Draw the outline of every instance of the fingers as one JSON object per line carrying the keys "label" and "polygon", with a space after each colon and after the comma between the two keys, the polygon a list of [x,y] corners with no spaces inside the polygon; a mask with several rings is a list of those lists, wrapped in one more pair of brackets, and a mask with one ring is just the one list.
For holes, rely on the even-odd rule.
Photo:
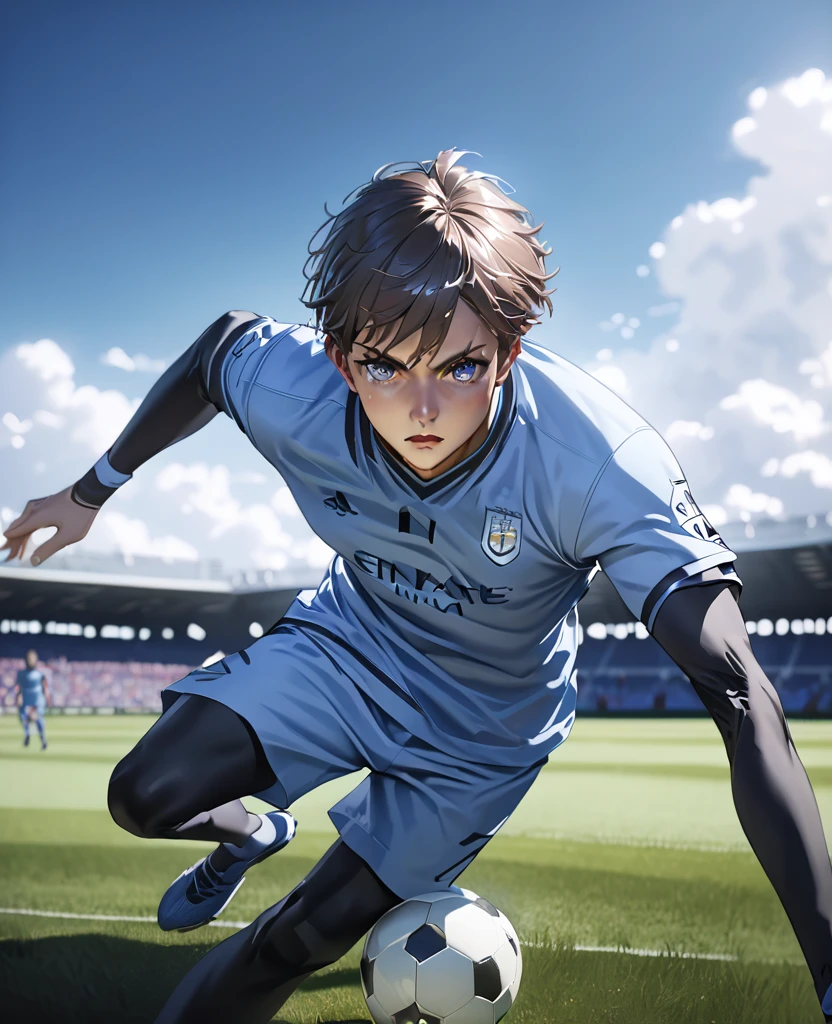
{"label": "fingers", "polygon": [[34,530],[42,527],[57,524],[46,521],[51,517],[42,514],[38,514],[40,506],[34,505],[30,509],[28,505],[26,511],[5,529],[5,536],[11,538],[18,537],[24,534],[31,534]]}
{"label": "fingers", "polygon": [[17,558],[22,559],[30,536],[27,532],[24,536],[13,539],[7,539],[5,544],[0,549],[0,551],[9,551],[4,561],[11,561]]}
{"label": "fingers", "polygon": [[20,516],[15,519],[4,531],[7,537],[17,533],[22,529],[30,533],[32,529],[27,529],[27,521],[33,512],[35,512],[45,499],[33,499],[28,502]]}
{"label": "fingers", "polygon": [[33,553],[30,560],[32,565],[36,566],[43,563],[44,561],[76,539],[67,537],[65,531],[59,530],[49,538],[49,539],[38,547]]}

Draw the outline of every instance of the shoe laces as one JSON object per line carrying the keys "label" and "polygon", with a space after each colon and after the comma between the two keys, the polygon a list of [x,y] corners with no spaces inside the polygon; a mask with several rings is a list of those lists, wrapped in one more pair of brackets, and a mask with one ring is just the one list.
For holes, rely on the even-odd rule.
{"label": "shoe laces", "polygon": [[202,901],[218,895],[222,887],[227,884],[222,881],[222,877],[210,865],[207,857],[194,871],[187,895],[190,902]]}

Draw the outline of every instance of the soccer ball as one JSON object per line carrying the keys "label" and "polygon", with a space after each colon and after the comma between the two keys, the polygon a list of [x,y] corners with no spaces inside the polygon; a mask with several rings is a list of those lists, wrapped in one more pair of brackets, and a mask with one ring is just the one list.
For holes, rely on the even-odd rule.
{"label": "soccer ball", "polygon": [[360,967],[363,992],[374,1024],[495,1024],[508,1012],[517,994],[521,976],[521,954],[517,935],[507,918],[489,902],[471,891],[456,888],[420,895],[395,906],[378,921],[366,939]]}

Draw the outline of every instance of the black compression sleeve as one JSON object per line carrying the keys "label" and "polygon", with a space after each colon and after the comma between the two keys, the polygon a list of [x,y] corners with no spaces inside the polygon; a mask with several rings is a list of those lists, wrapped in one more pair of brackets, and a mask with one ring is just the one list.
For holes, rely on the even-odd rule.
{"label": "black compression sleeve", "polygon": [[225,355],[251,323],[259,319],[256,314],[245,311],[233,311],[225,314],[212,324],[188,350],[159,378],[111,449],[109,455],[110,464],[119,472],[131,473],[158,452],[200,429],[219,411],[224,411],[219,380],[219,372]]}
{"label": "black compression sleeve", "polygon": [[670,595],[659,610],[653,628],[654,637],[688,677],[719,728],[729,759],[733,798],[742,828],[786,911],[811,972],[818,996],[822,1000],[832,984],[832,867],[814,794],[793,742],[778,695],[754,657],[739,608],[723,582],[710,585],[689,587]]}
{"label": "black compression sleeve", "polygon": [[[130,474],[163,449],[195,432],[205,425],[220,411],[226,411],[222,397],[221,368],[226,355],[236,342],[259,317],[249,311],[230,311],[217,320],[165,372],[154,385],[108,453],[109,465],[119,474]],[[99,509],[117,488],[101,481],[92,468],[72,488],[71,497],[77,503],[89,508]]]}

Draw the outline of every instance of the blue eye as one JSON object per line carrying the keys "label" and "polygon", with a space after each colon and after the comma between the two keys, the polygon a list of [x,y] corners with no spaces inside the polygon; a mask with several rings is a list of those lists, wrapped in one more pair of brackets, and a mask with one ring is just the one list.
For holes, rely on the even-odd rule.
{"label": "blue eye", "polygon": [[390,364],[380,363],[368,363],[365,364],[368,377],[372,380],[378,382],[386,382],[391,380],[396,371]]}
{"label": "blue eye", "polygon": [[458,382],[470,382],[474,377],[476,373],[477,363],[469,359],[459,363],[452,369],[453,379]]}

